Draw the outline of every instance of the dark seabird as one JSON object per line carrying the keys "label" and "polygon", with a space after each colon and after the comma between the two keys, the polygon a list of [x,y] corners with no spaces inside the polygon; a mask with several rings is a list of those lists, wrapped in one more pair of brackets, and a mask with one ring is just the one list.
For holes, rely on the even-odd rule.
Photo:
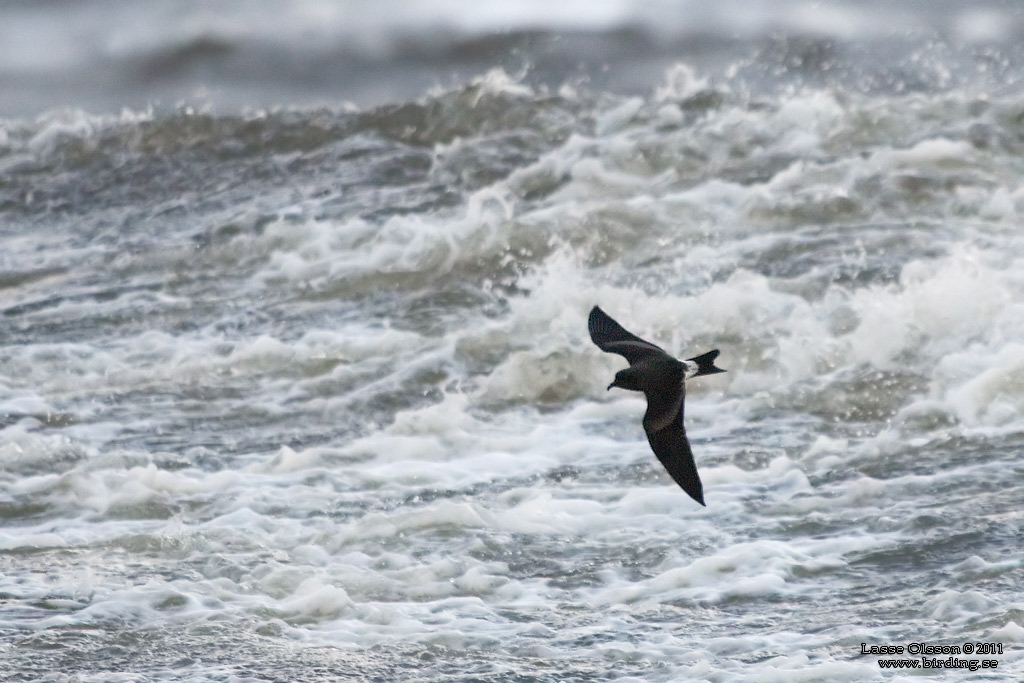
{"label": "dark seabird", "polygon": [[590,313],[588,324],[590,335],[595,344],[604,351],[623,355],[631,366],[618,372],[608,389],[615,387],[644,392],[648,405],[643,423],[649,442],[655,454],[678,485],[701,505],[705,505],[702,486],[683,424],[685,381],[691,377],[726,372],[713,364],[720,352],[716,349],[685,361],[676,360],[659,347],[632,335],[596,305]]}

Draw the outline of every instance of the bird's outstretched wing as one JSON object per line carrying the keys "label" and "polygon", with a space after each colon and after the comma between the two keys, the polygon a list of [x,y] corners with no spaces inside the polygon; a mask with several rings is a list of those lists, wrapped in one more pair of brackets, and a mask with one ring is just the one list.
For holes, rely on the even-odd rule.
{"label": "bird's outstretched wing", "polygon": [[675,481],[696,501],[704,505],[702,486],[683,424],[685,392],[683,377],[684,370],[680,364],[662,363],[654,375],[656,382],[645,391],[648,406],[643,423],[649,442],[655,454]]}
{"label": "bird's outstretched wing", "polygon": [[594,343],[604,351],[619,354],[626,358],[631,365],[640,360],[656,355],[665,355],[664,351],[659,347],[641,339],[626,330],[597,306],[590,311],[588,323],[589,332]]}
{"label": "bird's outstretched wing", "polygon": [[643,421],[648,440],[655,454],[677,484],[698,503],[705,505],[702,486],[693,456],[683,424],[683,392],[680,384],[677,407],[666,406],[664,401],[652,402],[652,395],[648,393],[648,410]]}

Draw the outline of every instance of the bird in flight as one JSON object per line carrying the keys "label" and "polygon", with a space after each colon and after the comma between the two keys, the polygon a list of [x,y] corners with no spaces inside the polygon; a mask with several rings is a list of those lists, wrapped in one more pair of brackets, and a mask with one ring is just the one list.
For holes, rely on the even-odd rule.
{"label": "bird in flight", "polygon": [[618,371],[608,389],[615,387],[644,392],[648,407],[642,422],[652,450],[678,485],[701,505],[705,505],[702,486],[683,424],[685,380],[693,377],[726,372],[713,364],[719,353],[717,349],[684,361],[676,360],[659,347],[641,339],[626,330],[597,306],[590,311],[588,326],[591,339],[603,351],[621,355],[631,364],[628,368]]}

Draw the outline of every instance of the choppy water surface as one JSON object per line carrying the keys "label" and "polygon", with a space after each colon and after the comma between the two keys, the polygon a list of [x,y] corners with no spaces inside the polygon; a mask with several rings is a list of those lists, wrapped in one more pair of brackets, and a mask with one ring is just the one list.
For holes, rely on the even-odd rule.
{"label": "choppy water surface", "polygon": [[[633,97],[579,84],[549,90],[495,70],[459,86],[389,105],[219,113],[170,108],[101,115],[70,109],[0,122],[0,668],[9,681],[585,680],[902,680],[860,652],[860,644],[1002,642],[998,670],[932,672],[950,680],[1010,680],[1024,671],[1024,567],[1020,482],[1024,471],[1024,96],[991,70],[961,82],[848,87],[842,78],[807,84],[783,59],[775,80],[709,77],[684,65],[667,68],[647,93]],[[689,385],[686,421],[705,485],[706,510],[676,488],[650,452],[640,425],[642,398],[604,389],[622,362],[590,344],[585,317],[593,304],[682,357],[718,347],[727,372]],[[923,60],[918,74],[938,74],[942,62]]]}

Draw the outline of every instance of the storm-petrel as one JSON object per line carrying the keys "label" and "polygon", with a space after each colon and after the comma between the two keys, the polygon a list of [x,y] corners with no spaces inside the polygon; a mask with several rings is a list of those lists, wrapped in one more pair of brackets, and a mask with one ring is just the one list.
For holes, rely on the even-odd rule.
{"label": "storm-petrel", "polygon": [[702,486],[683,424],[685,380],[697,376],[726,372],[713,364],[719,353],[717,349],[684,361],[677,360],[658,347],[631,334],[597,306],[590,312],[588,324],[590,335],[594,343],[605,352],[621,354],[631,366],[618,372],[608,389],[615,387],[644,392],[648,405],[643,424],[652,450],[678,485],[700,504],[705,505]]}

